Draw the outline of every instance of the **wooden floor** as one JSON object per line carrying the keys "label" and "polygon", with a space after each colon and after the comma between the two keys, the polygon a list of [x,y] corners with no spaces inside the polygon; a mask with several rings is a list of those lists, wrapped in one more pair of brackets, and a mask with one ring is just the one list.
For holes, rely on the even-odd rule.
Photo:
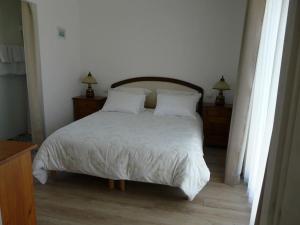
{"label": "wooden floor", "polygon": [[250,207],[247,202],[246,190],[244,185],[240,185],[235,187],[231,187],[221,183],[224,177],[225,151],[217,149],[206,149],[206,160],[212,174],[211,181],[192,202],[187,201],[179,189],[160,185],[148,184],[133,182],[127,182],[126,192],[122,192],[108,189],[106,180],[88,176],[61,173],[49,179],[46,185],[35,184],[38,225],[138,225],[247,225],[250,217]]}

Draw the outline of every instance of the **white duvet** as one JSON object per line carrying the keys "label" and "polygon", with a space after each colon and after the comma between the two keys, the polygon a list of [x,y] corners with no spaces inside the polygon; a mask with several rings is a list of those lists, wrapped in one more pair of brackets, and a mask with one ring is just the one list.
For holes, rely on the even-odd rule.
{"label": "white duvet", "polygon": [[104,112],[100,111],[60,129],[47,138],[39,150],[34,160],[33,167],[33,174],[43,185],[47,180],[47,170],[52,170],[65,171],[86,174],[99,177],[118,180],[129,180],[154,183],[168,185],[181,188],[191,201],[206,184],[209,180],[210,174],[203,157],[202,142],[202,122],[200,117],[196,120],[191,118],[170,116],[154,116],[152,111],[148,110],[137,115],[127,113],[115,112]]}

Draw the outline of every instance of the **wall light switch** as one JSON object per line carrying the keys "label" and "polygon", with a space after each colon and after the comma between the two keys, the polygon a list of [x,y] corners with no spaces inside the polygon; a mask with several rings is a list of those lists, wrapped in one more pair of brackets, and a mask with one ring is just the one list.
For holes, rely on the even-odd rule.
{"label": "wall light switch", "polygon": [[58,37],[62,39],[65,39],[66,37],[66,29],[65,29],[61,27],[57,27]]}

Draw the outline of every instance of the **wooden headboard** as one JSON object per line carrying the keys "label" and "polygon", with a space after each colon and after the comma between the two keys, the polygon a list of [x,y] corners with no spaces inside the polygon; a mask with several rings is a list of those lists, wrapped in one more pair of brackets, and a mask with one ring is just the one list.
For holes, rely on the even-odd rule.
{"label": "wooden headboard", "polygon": [[145,77],[139,77],[127,79],[111,84],[111,88],[116,88],[120,86],[139,87],[150,89],[154,92],[148,96],[146,102],[146,107],[150,108],[154,108],[156,104],[156,89],[168,89],[183,90],[196,91],[200,93],[201,93],[201,97],[199,100],[197,107],[197,112],[201,115],[202,115],[202,111],[203,103],[204,92],[203,88],[200,87],[194,84],[184,81],[172,78],[160,77],[151,77],[149,76]]}

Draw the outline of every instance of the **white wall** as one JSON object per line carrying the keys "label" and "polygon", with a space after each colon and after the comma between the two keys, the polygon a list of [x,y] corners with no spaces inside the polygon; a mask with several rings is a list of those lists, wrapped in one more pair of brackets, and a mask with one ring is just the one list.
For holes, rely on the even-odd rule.
{"label": "white wall", "polygon": [[[91,70],[100,84],[94,87],[99,94],[101,90],[107,89],[112,83],[126,78],[143,75],[169,76],[191,82],[201,86],[206,90],[206,101],[214,101],[215,91],[210,90],[223,73],[234,91],[240,50],[242,33],[246,4],[246,0],[122,0],[85,0],[79,2],[80,6],[81,38],[81,49],[82,75]],[[233,92],[227,92],[227,101],[232,103]],[[207,98],[210,93],[214,94],[213,98]]]}
{"label": "white wall", "polygon": [[[89,71],[93,72],[100,84],[95,86],[96,93],[100,93],[105,90],[114,82],[130,77],[143,75],[170,76],[191,82],[203,87],[212,94],[211,86],[224,74],[234,90],[240,48],[246,0],[104,0],[29,0],[32,2],[37,3],[41,59],[46,135],[72,121],[73,114],[72,97],[84,92],[86,87],[80,83],[80,77],[84,75]],[[66,28],[66,40],[58,39],[57,32],[57,26]],[[228,92],[228,102],[232,101],[232,92]],[[214,101],[214,97],[206,100]]]}
{"label": "white wall", "polygon": [[[69,123],[73,120],[73,116],[72,97],[80,94],[81,87],[79,79],[80,79],[80,48],[79,15],[78,0],[32,0],[30,1],[37,4],[38,23],[38,27],[40,47],[41,62],[42,78],[45,126],[45,131],[47,136],[57,129]],[[58,37],[57,32],[58,27],[66,28],[66,38],[64,39]]]}

